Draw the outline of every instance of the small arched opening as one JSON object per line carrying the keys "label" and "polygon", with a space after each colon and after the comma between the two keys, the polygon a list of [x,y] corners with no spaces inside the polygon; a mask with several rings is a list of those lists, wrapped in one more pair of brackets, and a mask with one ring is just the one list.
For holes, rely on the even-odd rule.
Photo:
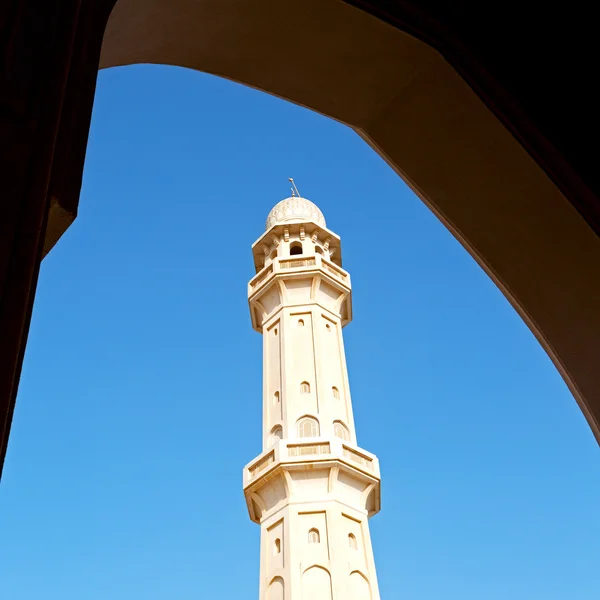
{"label": "small arched opening", "polygon": [[302,243],[300,242],[293,242],[290,246],[290,256],[301,255],[303,254],[303,250]]}
{"label": "small arched opening", "polygon": [[269,439],[269,446],[273,446],[283,438],[283,434],[282,427],[278,425],[277,424],[271,431]]}
{"label": "small arched opening", "polygon": [[350,441],[350,433],[347,427],[340,421],[335,421],[333,424],[334,431],[334,435],[346,441]]}

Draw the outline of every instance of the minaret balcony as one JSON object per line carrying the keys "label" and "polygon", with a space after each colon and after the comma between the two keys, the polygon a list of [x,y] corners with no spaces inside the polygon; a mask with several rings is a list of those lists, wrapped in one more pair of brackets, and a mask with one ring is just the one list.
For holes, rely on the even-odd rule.
{"label": "minaret balcony", "polygon": [[253,521],[258,522],[290,503],[321,503],[329,501],[343,502],[357,510],[363,511],[370,517],[380,511],[380,479],[379,464],[376,456],[341,439],[318,437],[279,441],[246,466],[243,473],[243,486],[250,517]]}
{"label": "minaret balcony", "polygon": [[333,313],[339,315],[343,327],[352,320],[351,287],[349,274],[338,266],[320,255],[316,254],[275,259],[262,269],[249,283],[248,289],[249,303],[253,328],[261,333],[263,324],[284,305],[318,304]]}
{"label": "minaret balcony", "polygon": [[296,465],[326,463],[333,460],[340,461],[352,468],[358,470],[375,479],[380,479],[379,462],[376,456],[340,438],[319,438],[304,438],[292,440],[282,439],[270,448],[266,450],[244,468],[243,477],[243,484],[245,489],[257,480],[267,475],[281,465]]}
{"label": "minaret balcony", "polygon": [[318,254],[311,256],[296,256],[278,259],[275,259],[258,272],[255,276],[249,283],[248,295],[251,296],[271,281],[274,276],[278,274],[287,274],[318,270],[324,271],[328,276],[333,277],[336,281],[342,283],[347,289],[351,287],[349,273],[337,265]]}

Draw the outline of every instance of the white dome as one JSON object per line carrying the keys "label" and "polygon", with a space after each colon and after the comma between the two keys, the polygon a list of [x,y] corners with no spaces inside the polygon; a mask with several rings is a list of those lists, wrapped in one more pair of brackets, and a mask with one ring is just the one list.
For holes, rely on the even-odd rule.
{"label": "white dome", "polygon": [[270,212],[267,218],[266,225],[266,231],[276,225],[284,223],[295,223],[308,221],[312,221],[323,227],[326,226],[324,215],[316,205],[307,199],[300,197],[289,197],[276,204]]}

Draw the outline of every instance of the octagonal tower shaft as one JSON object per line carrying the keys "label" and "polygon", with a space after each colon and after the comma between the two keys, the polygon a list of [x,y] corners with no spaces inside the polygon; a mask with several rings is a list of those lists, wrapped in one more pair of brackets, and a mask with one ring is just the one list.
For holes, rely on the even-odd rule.
{"label": "octagonal tower shaft", "polygon": [[291,198],[276,205],[267,221],[268,231],[252,246],[257,274],[250,282],[248,291],[253,327],[263,334],[263,452],[244,469],[244,491],[251,519],[261,525],[260,600],[380,600],[367,518],[379,511],[379,467],[377,457],[357,446],[343,342],[342,329],[352,318],[350,276],[341,266],[340,238],[325,227],[324,217],[315,205],[302,198]]}

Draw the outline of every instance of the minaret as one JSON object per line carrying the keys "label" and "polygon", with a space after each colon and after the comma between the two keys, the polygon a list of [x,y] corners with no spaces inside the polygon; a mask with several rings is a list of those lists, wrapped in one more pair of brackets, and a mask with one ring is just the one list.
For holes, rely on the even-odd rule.
{"label": "minaret", "polygon": [[261,525],[260,600],[380,600],[367,520],[380,510],[380,475],[377,457],[357,446],[342,333],[342,329],[352,318],[350,275],[342,268],[340,237],[327,229],[323,213],[311,202],[301,197],[291,197],[278,203],[269,213],[265,232],[252,246],[256,274],[247,287],[253,328],[263,334],[263,452],[244,468],[243,485],[250,518]]}

